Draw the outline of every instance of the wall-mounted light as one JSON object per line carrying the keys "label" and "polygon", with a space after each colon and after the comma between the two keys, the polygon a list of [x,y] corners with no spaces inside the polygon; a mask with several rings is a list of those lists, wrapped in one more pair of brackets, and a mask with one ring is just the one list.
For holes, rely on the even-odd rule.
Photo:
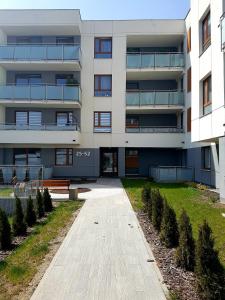
{"label": "wall-mounted light", "polygon": [[77,142],[76,141],[74,138],[73,142]]}

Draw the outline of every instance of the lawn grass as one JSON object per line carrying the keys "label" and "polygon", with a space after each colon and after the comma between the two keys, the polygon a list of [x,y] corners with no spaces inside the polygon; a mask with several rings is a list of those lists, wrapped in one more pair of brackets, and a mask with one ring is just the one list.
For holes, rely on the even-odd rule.
{"label": "lawn grass", "polygon": [[170,205],[173,207],[178,218],[183,208],[187,211],[191,221],[193,229],[194,238],[197,239],[199,226],[205,218],[207,220],[212,229],[215,240],[215,244],[216,248],[219,252],[220,259],[225,267],[225,219],[222,215],[222,213],[225,213],[225,206],[223,207],[217,204],[212,203],[211,201],[203,196],[203,192],[191,187],[184,184],[160,184],[148,182],[147,180],[137,179],[123,179],[122,182],[127,192],[134,210],[137,211],[143,209],[143,203],[141,199],[141,194],[142,188],[146,185],[160,189],[161,193],[166,196]]}
{"label": "lawn grass", "polygon": [[1,196],[4,197],[10,197],[10,196],[13,191],[13,189],[11,188],[0,188],[0,198]]}
{"label": "lawn grass", "polygon": [[39,265],[41,264],[45,256],[49,251],[49,244],[53,239],[57,237],[60,232],[66,225],[71,218],[74,211],[81,207],[82,203],[74,201],[63,202],[50,214],[48,216],[46,220],[40,224],[36,225],[32,233],[19,247],[8,256],[6,260],[0,263],[0,299],[12,299],[12,296],[18,295],[23,290],[24,290],[36,273]]}

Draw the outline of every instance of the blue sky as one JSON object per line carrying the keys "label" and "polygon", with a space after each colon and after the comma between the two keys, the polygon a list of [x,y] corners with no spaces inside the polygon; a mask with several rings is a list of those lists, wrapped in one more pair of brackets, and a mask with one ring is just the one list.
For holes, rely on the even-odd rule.
{"label": "blue sky", "polygon": [[189,8],[189,0],[0,0],[0,9],[40,9],[44,8],[48,9],[55,8],[62,8],[66,9],[77,8],[81,10],[81,15],[83,20],[100,19],[132,19],[169,18],[184,18]]}

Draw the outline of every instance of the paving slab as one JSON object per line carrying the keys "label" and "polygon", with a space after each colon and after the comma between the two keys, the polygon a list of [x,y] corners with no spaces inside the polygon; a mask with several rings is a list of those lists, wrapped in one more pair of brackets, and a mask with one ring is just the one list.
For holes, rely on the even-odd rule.
{"label": "paving slab", "polygon": [[154,257],[144,236],[126,193],[123,188],[119,179],[100,179],[95,183],[83,185],[81,187],[87,187],[92,190],[79,196],[86,199],[85,203],[67,235],[34,293],[31,299],[36,300],[120,300],[165,300],[165,287],[162,282],[163,280],[155,262],[148,262],[149,259],[154,260]]}

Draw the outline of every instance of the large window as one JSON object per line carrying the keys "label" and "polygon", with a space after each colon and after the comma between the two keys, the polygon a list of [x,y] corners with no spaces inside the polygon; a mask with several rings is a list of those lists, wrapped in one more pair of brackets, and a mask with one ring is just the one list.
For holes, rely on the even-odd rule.
{"label": "large window", "polygon": [[202,168],[205,169],[206,169],[210,170],[211,168],[211,151],[210,147],[203,147],[202,150]]}
{"label": "large window", "polygon": [[211,76],[208,76],[203,82],[203,113],[204,115],[211,112],[212,95],[212,89],[211,80]]}
{"label": "large window", "polygon": [[57,45],[70,44],[74,44],[74,38],[71,36],[64,36],[60,37],[56,37],[56,43]]}
{"label": "large window", "polygon": [[73,164],[73,149],[69,148],[70,149],[55,149],[55,165],[58,166],[72,166]]}
{"label": "large window", "polygon": [[94,132],[111,132],[111,112],[94,112]]}
{"label": "large window", "polygon": [[202,51],[204,51],[208,48],[211,43],[211,22],[210,11],[203,20],[202,23]]}
{"label": "large window", "polygon": [[17,126],[19,127],[28,126],[26,125],[33,126],[41,126],[42,124],[42,112],[36,111],[16,111],[15,116],[15,121]]}
{"label": "large window", "polygon": [[40,149],[31,149],[17,148],[19,149],[14,149],[14,164],[17,165],[41,165],[41,158]]}
{"label": "large window", "polygon": [[42,83],[41,74],[17,74],[16,77],[16,85],[33,85],[40,84]]}
{"label": "large window", "polygon": [[112,96],[112,76],[110,75],[95,75],[94,80],[94,96],[98,96],[96,97],[102,96],[109,97],[107,96]]}
{"label": "large window", "polygon": [[57,126],[63,127],[66,126],[72,125],[74,123],[73,120],[73,113],[71,112],[57,112],[56,116]]}
{"label": "large window", "polygon": [[95,50],[94,57],[97,58],[112,58],[112,38],[110,37],[104,38],[100,37],[102,38],[97,37],[99,38],[95,38]]}

